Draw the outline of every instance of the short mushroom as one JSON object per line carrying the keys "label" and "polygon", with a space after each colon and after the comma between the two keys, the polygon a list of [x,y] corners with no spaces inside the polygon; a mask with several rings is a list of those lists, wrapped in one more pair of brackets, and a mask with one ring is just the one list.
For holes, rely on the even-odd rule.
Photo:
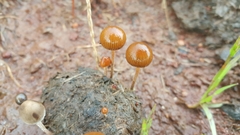
{"label": "short mushroom", "polygon": [[104,74],[107,75],[107,68],[105,67],[109,67],[112,63],[111,59],[109,58],[111,57],[102,57],[100,61],[99,66],[102,68],[104,68]]}
{"label": "short mushroom", "polygon": [[27,97],[25,93],[22,93],[18,94],[15,98],[15,102],[19,105],[20,105],[25,101],[27,100]]}
{"label": "short mushroom", "polygon": [[126,59],[129,64],[135,67],[136,67],[136,71],[134,76],[132,84],[130,88],[132,91],[134,87],[134,86],[140,70],[140,68],[143,68],[149,65],[151,62],[153,58],[153,54],[151,48],[146,44],[142,42],[136,42],[134,43],[133,43],[127,48],[126,53]]}
{"label": "short mushroom", "polygon": [[31,124],[29,125],[35,124],[44,132],[48,135],[53,135],[53,133],[52,133],[47,129],[46,128],[42,123],[41,121],[44,119],[46,112],[45,107],[40,103],[35,101],[29,100],[24,101],[20,106],[19,108],[19,112],[20,118],[27,124]]}
{"label": "short mushroom", "polygon": [[115,51],[123,47],[126,41],[126,35],[124,31],[120,28],[116,26],[109,26],[104,29],[103,30],[100,35],[100,42],[104,48],[105,48],[112,51],[112,56],[111,60],[112,58],[111,73],[110,78],[112,78],[113,74],[114,61]]}
{"label": "short mushroom", "polygon": [[101,132],[88,132],[83,135],[105,135]]}

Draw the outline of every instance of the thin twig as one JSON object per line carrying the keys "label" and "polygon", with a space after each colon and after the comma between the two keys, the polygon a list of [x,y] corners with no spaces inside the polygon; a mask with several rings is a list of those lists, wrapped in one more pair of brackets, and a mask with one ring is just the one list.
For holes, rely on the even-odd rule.
{"label": "thin twig", "polygon": [[6,63],[2,60],[0,60],[0,66],[6,66],[6,68],[8,72],[10,77],[18,87],[22,87],[19,83],[14,77],[12,73],[11,69],[8,65],[7,63]]}
{"label": "thin twig", "polygon": [[75,17],[75,4],[74,0],[72,0],[72,15],[74,19]]}
{"label": "thin twig", "polygon": [[76,78],[85,73],[85,71],[81,73],[71,77],[67,79],[63,82],[63,84],[75,78]]}
{"label": "thin twig", "polygon": [[89,27],[90,30],[91,42],[93,49],[94,56],[97,63],[97,66],[99,62],[98,53],[96,47],[96,43],[94,37],[93,24],[91,14],[91,5],[90,0],[86,0],[87,6],[87,15]]}
{"label": "thin twig", "polygon": [[170,26],[172,26],[171,23],[170,19],[169,18],[168,10],[166,0],[163,0],[162,2],[162,6],[165,12],[165,16],[166,18],[169,31],[172,31],[172,27]]}
{"label": "thin twig", "polygon": [[166,85],[162,74],[160,72],[160,77],[162,85],[164,90],[166,90]]}
{"label": "thin twig", "polygon": [[17,19],[17,17],[12,15],[2,15],[1,17],[0,15],[0,19],[7,19],[5,18]]}
{"label": "thin twig", "polygon": [[5,27],[1,27],[0,30],[0,37],[1,41],[5,42],[5,38],[3,34],[5,29]]}
{"label": "thin twig", "polygon": [[[85,48],[92,48],[92,45],[80,45],[75,48],[79,49],[82,48],[80,49]],[[100,44],[96,44],[96,47],[102,46]]]}

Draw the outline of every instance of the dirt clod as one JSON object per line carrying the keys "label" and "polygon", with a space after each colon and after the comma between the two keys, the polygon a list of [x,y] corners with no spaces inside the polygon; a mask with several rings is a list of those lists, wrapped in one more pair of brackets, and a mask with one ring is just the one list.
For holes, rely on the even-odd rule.
{"label": "dirt clod", "polygon": [[[139,102],[136,96],[132,91],[116,89],[112,90],[111,85],[120,85],[108,79],[106,82],[106,77],[101,72],[86,68],[80,68],[76,71],[63,73],[57,75],[50,80],[46,88],[43,92],[42,97],[43,102],[47,110],[47,112],[44,123],[46,125],[56,134],[60,135],[73,134],[81,134],[92,131],[100,131],[108,135],[135,135],[140,134],[141,126],[141,116],[142,118],[141,109],[141,105],[136,106]],[[103,107],[108,109],[107,114],[102,114],[101,110]]]}

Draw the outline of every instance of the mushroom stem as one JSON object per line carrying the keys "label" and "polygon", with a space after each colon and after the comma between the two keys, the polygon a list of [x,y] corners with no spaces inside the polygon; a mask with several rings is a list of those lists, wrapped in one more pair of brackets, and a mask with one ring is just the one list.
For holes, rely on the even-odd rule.
{"label": "mushroom stem", "polygon": [[107,67],[104,67],[104,73],[106,77],[107,75]]}
{"label": "mushroom stem", "polygon": [[136,70],[133,80],[132,84],[130,88],[132,90],[133,90],[135,83],[137,79],[138,75],[140,71],[140,68],[137,67]]}
{"label": "mushroom stem", "polygon": [[42,123],[41,121],[35,124],[44,132],[48,135],[52,135],[54,134],[47,129],[46,128]]}
{"label": "mushroom stem", "polygon": [[110,78],[114,77],[113,76],[114,64],[114,60],[115,52],[116,51],[112,50],[112,59],[111,57],[112,62],[111,67],[111,71]]}

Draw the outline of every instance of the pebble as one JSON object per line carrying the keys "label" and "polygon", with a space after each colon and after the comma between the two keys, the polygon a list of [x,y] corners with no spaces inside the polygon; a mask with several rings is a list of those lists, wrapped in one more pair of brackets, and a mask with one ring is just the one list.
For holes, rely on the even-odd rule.
{"label": "pebble", "polygon": [[6,51],[2,53],[2,58],[7,59],[12,57],[12,54],[8,51]]}
{"label": "pebble", "polygon": [[184,46],[185,44],[184,40],[178,40],[177,42],[179,46]]}

